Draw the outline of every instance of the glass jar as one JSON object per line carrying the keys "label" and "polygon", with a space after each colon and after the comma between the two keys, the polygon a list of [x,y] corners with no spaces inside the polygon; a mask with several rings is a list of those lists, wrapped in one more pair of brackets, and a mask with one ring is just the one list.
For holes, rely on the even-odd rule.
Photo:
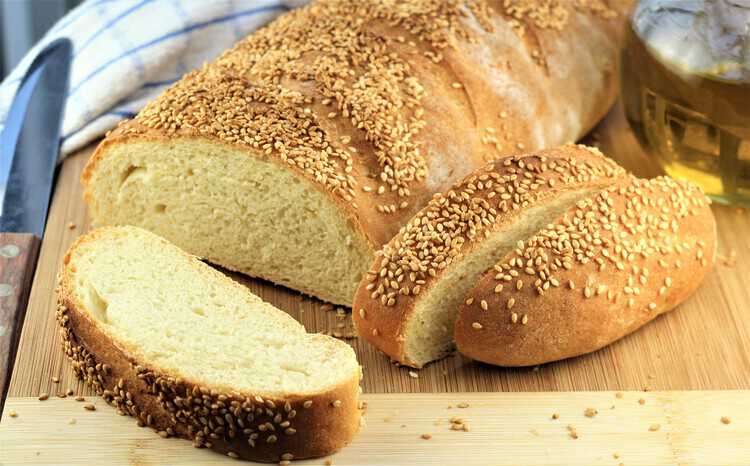
{"label": "glass jar", "polygon": [[689,179],[701,185],[707,194],[719,202],[750,205],[750,0],[643,0],[637,4],[630,19],[622,56],[622,94],[626,116],[641,143],[670,177]]}

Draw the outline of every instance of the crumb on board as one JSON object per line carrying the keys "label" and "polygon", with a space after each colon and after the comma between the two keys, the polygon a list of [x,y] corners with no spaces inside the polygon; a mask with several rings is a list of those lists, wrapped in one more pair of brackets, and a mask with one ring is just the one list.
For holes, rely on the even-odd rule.
{"label": "crumb on board", "polygon": [[420,437],[425,440],[430,440],[432,437],[433,436],[429,433],[423,433]]}
{"label": "crumb on board", "polygon": [[554,421],[555,420],[559,419],[560,415],[557,413],[553,413],[551,417]]}
{"label": "crumb on board", "polygon": [[44,401],[48,399],[49,397],[50,396],[46,393],[43,393],[39,395],[38,400],[40,401]]}
{"label": "crumb on board", "polygon": [[91,404],[86,404],[85,406],[84,404],[84,409],[88,410],[89,411],[95,411],[96,409],[95,405]]}
{"label": "crumb on board", "polygon": [[51,381],[56,384],[60,382],[60,381],[59,377],[55,376],[53,376],[52,378],[51,376]]}
{"label": "crumb on board", "polygon": [[77,419],[73,418],[69,420],[68,424],[71,425],[75,425],[77,421],[75,420]]}
{"label": "crumb on board", "polygon": [[722,416],[720,420],[723,424],[727,425],[731,423],[731,419],[729,417],[723,416]]}
{"label": "crumb on board", "polygon": [[621,399],[622,399],[624,395],[623,394],[622,392],[616,392],[615,395],[616,398]]}
{"label": "crumb on board", "polygon": [[85,401],[85,397],[78,395],[80,396],[76,396],[75,399],[76,401],[81,402]]}
{"label": "crumb on board", "polygon": [[328,458],[330,459],[326,459],[324,463],[327,466],[332,466],[333,464],[333,463],[332,459]]}
{"label": "crumb on board", "polygon": [[412,378],[419,378],[419,376],[417,372],[410,370],[408,373],[408,375]]}
{"label": "crumb on board", "polygon": [[615,459],[619,459],[620,458],[620,454],[618,452],[614,452],[613,454],[613,458]]}
{"label": "crumb on board", "polygon": [[469,403],[464,402],[457,404],[457,407],[460,408],[467,408],[471,405],[467,404]]}
{"label": "crumb on board", "polygon": [[638,402],[640,405],[644,405],[646,402],[644,398],[640,398],[638,401]]}
{"label": "crumb on board", "polygon": [[585,409],[584,414],[587,417],[591,418],[595,417],[598,413],[598,411],[594,408],[590,408],[590,407]]}
{"label": "crumb on board", "polygon": [[652,432],[654,432],[660,430],[660,424],[656,423],[650,425],[648,430]]}
{"label": "crumb on board", "polygon": [[579,437],[577,430],[573,424],[567,426],[568,433],[571,439],[578,439]]}
{"label": "crumb on board", "polygon": [[16,411],[12,410],[10,410],[9,413],[8,413],[11,418],[15,418],[19,416],[18,415]]}
{"label": "crumb on board", "polygon": [[73,222],[68,222],[67,227],[70,230],[72,230],[76,228],[76,224]]}

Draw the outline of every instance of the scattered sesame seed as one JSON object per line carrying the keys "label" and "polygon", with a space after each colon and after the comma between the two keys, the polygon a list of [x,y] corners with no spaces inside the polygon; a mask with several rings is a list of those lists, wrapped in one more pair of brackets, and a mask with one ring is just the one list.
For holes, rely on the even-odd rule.
{"label": "scattered sesame seed", "polygon": [[313,401],[311,400],[307,400],[303,403],[303,407],[306,409],[310,409],[308,408],[312,407]]}
{"label": "scattered sesame seed", "polygon": [[332,406],[335,408],[337,408],[341,407],[342,403],[341,400],[335,400],[332,402]]}
{"label": "scattered sesame seed", "polygon": [[482,324],[478,322],[473,322],[472,325],[473,328],[478,330],[483,328]]}
{"label": "scattered sesame seed", "polygon": [[409,371],[408,374],[410,377],[415,378],[419,378],[419,375],[414,371]]}
{"label": "scattered sesame seed", "polygon": [[463,87],[461,83],[457,82],[454,82],[451,84],[452,88],[457,89],[461,89]]}

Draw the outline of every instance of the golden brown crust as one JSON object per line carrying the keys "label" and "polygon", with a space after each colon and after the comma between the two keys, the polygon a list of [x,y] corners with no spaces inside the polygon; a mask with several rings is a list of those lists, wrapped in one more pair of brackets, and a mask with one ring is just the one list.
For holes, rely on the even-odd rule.
{"label": "golden brown crust", "polygon": [[144,361],[138,361],[126,348],[119,345],[85,312],[73,294],[71,253],[81,242],[95,240],[99,232],[94,232],[76,241],[65,256],[59,291],[57,315],[63,350],[71,361],[74,372],[121,413],[135,417],[138,425],[150,427],[163,436],[175,436],[192,440],[195,447],[207,447],[230,456],[257,461],[274,462],[327,455],[345,446],[359,430],[360,410],[358,398],[359,378],[356,374],[349,380],[332,390],[311,396],[289,394],[283,397],[260,397],[254,394],[216,390],[172,374],[162,373]]}
{"label": "golden brown crust", "polygon": [[185,77],[148,106],[136,118],[117,129],[104,141],[83,174],[85,184],[111,145],[141,138],[199,137],[233,145],[253,156],[268,156],[326,191],[374,249],[385,243],[436,192],[493,158],[576,140],[604,114],[616,94],[615,66],[624,7],[629,3],[575,0],[538,2],[497,0],[414,0],[407,2],[324,0],[289,14],[239,43],[213,63]]}
{"label": "golden brown crust", "polygon": [[[607,189],[572,208],[552,226],[526,241],[482,277],[468,296],[474,302],[462,305],[455,327],[455,338],[459,351],[472,358],[497,365],[518,366],[541,364],[594,351],[630,333],[665,312],[669,311],[693,293],[710,269],[716,246],[715,223],[706,197],[696,186],[666,178],[639,180],[634,178]],[[478,303],[484,300],[488,305],[488,310],[481,309]],[[500,282],[505,285],[499,293],[494,290]]]}
{"label": "golden brown crust", "polygon": [[400,363],[417,366],[404,352],[406,323],[421,297],[438,281],[453,261],[471,253],[487,235],[516,221],[525,208],[543,203],[565,192],[604,187],[625,176],[624,170],[595,150],[582,146],[569,145],[560,148],[544,150],[534,154],[509,157],[491,163],[459,182],[444,194],[437,194],[378,254],[355,296],[353,307],[353,317],[359,335]]}

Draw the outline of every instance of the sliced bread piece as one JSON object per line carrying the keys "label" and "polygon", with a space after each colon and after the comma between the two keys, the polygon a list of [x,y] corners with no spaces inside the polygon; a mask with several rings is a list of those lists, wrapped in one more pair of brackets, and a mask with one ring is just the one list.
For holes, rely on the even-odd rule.
{"label": "sliced bread piece", "polygon": [[98,229],[78,239],[65,256],[60,279],[58,317],[65,354],[72,360],[75,372],[121,412],[136,417],[138,424],[154,428],[162,435],[191,439],[195,446],[211,448],[230,456],[262,461],[276,461],[326,455],[344,446],[357,432],[360,419],[358,397],[360,370],[353,350],[343,342],[320,334],[309,334],[295,319],[265,302],[225,276],[157,236],[137,227],[113,227]]}
{"label": "sliced bread piece", "polygon": [[437,195],[382,249],[356,294],[353,313],[358,333],[398,362],[415,367],[420,367],[449,353],[453,348],[453,327],[460,303],[479,278],[499,260],[515,249],[517,241],[527,238],[579,201],[626,176],[625,171],[595,150],[582,146],[567,145],[561,148],[541,151],[535,154],[510,157],[490,164],[458,183],[444,194]]}
{"label": "sliced bread piece", "polygon": [[534,365],[587,353],[598,349],[630,333],[663,313],[672,309],[694,292],[711,267],[716,247],[715,223],[706,197],[697,186],[663,177],[650,180],[626,180],[580,202],[552,221],[550,225],[521,242],[477,281],[461,307],[455,327],[455,339],[460,352],[472,358],[489,363],[507,366]]}

